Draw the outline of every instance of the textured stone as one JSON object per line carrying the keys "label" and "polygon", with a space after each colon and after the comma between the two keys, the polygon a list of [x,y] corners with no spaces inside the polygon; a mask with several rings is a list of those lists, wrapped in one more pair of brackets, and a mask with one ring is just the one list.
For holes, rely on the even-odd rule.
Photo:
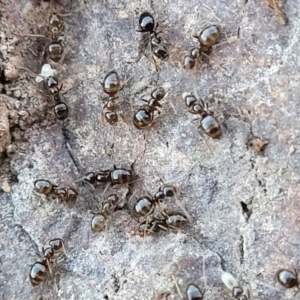
{"label": "textured stone", "polygon": [[[3,99],[8,111],[10,130],[25,138],[13,140],[1,158],[0,178],[8,180],[11,193],[1,192],[0,228],[1,294],[3,299],[164,299],[181,299],[175,283],[175,278],[183,296],[189,283],[193,282],[205,291],[205,300],[231,299],[231,294],[221,281],[221,271],[230,272],[251,296],[251,300],[294,299],[294,291],[284,289],[274,283],[274,275],[279,268],[299,268],[299,180],[300,156],[298,151],[300,134],[299,79],[299,0],[287,1],[283,9],[289,21],[286,26],[280,25],[274,12],[265,1],[155,1],[55,1],[1,0],[0,43],[4,69],[13,71],[6,82],[2,77],[3,92],[12,95],[14,90],[21,90],[21,102],[7,96]],[[132,215],[132,206],[138,196],[155,193],[162,184],[161,180],[179,187],[178,201],[191,216],[192,222],[183,229],[183,233],[172,232],[153,234],[144,240],[135,233],[139,221]],[[65,56],[63,62],[50,65],[58,71],[57,78],[63,85],[64,101],[70,109],[69,118],[62,123],[55,119],[52,107],[55,103],[46,93],[43,83],[35,82],[36,73],[40,75],[44,50],[50,42],[49,37],[27,37],[33,33],[41,35],[47,33],[47,21],[53,10],[66,15],[64,32]],[[116,187],[106,192],[118,191],[125,207],[113,212],[105,232],[93,233],[90,227],[92,212],[101,208],[103,187],[92,187],[76,180],[91,171],[121,167],[131,168],[132,163],[136,179],[129,189]],[[157,18],[162,35],[172,46],[168,62],[158,62],[159,72],[155,70],[154,63],[140,51],[141,34],[137,31],[139,14],[148,10]],[[54,276],[34,289],[28,279],[30,265],[41,259],[37,254],[47,240],[55,236],[64,239],[68,257],[54,268]],[[187,51],[198,43],[191,37],[209,23],[221,25],[220,45],[216,46],[210,56],[210,66],[201,65],[195,72],[184,72],[181,62]],[[181,93],[194,91],[207,102],[220,122],[223,134],[217,141],[199,135],[199,120],[187,111]],[[162,102],[162,112],[149,130],[141,131],[132,126],[132,115],[142,104],[141,97],[150,95],[152,88],[169,81],[173,87]],[[105,97],[100,82],[114,68],[126,84],[119,96],[121,119],[116,127],[106,124],[102,115]],[[80,196],[73,208],[57,200],[40,196],[33,192],[33,182],[41,177],[54,183],[76,187]],[[258,154],[249,147],[249,141],[253,136],[269,142],[263,153]],[[165,201],[168,210],[178,210],[175,199]]]}

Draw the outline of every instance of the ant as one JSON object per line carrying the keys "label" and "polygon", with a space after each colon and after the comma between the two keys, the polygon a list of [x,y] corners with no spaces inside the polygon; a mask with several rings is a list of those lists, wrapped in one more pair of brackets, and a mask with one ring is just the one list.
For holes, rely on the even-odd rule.
{"label": "ant", "polygon": [[299,286],[300,284],[299,274],[295,271],[293,272],[286,269],[280,269],[276,274],[276,278],[279,284],[286,288],[293,288]]}
{"label": "ant", "polygon": [[220,34],[220,27],[217,25],[209,25],[201,31],[199,35],[193,35],[193,37],[197,39],[200,45],[189,50],[188,54],[184,57],[183,66],[186,69],[192,69],[196,66],[196,61],[200,59],[201,54],[209,53],[211,49],[212,46],[215,45]]}
{"label": "ant", "polygon": [[154,56],[161,60],[167,60],[169,56],[169,52],[162,37],[158,36],[160,32],[157,32],[156,30],[158,26],[158,23],[156,23],[153,16],[148,12],[145,12],[140,15],[139,21],[139,25],[140,29],[136,31],[144,33],[149,33],[149,38],[150,42],[151,50]]}
{"label": "ant", "polygon": [[51,41],[51,43],[46,46],[45,53],[43,53],[49,56],[51,60],[57,63],[61,60],[64,50],[63,46],[61,42],[62,39],[60,35],[64,27],[64,23],[62,15],[59,15],[59,14],[55,12],[50,15],[47,29],[47,33],[42,35],[30,34],[26,34],[22,36],[44,37],[50,37]]}
{"label": "ant", "polygon": [[[147,105],[147,106],[138,110],[134,115],[133,118],[133,123],[137,129],[143,129],[151,126],[153,122],[154,112],[158,110],[158,114],[160,114],[158,107],[162,107],[160,103],[158,102],[160,101],[164,98],[168,91],[168,90],[163,87],[159,87],[157,88],[151,92],[151,98],[150,100],[140,99],[148,104]],[[168,84],[165,85],[168,86]]]}
{"label": "ant", "polygon": [[240,300],[248,300],[250,299],[249,292],[248,290],[248,296],[245,295],[244,292],[243,288],[239,286],[236,280],[231,273],[227,272],[223,272],[221,278],[221,279],[227,288],[232,291],[232,295],[235,299]]}
{"label": "ant", "polygon": [[54,113],[57,119],[63,121],[61,120],[65,120],[68,116],[68,109],[67,105],[63,102],[61,101],[60,96],[60,92],[63,86],[62,83],[59,88],[58,85],[58,80],[52,76],[46,78],[46,85],[50,92],[53,96],[53,98],[56,103],[56,104],[54,107]]}
{"label": "ant", "polygon": [[204,295],[200,289],[196,284],[192,283],[190,283],[187,288],[186,292],[187,298],[187,300],[203,300]]}
{"label": "ant", "polygon": [[182,227],[188,223],[188,221],[186,217],[183,213],[179,212],[168,212],[164,210],[163,209],[161,213],[164,218],[165,219],[160,219],[153,217],[149,218],[151,219],[146,219],[141,222],[138,227],[138,232],[141,237],[145,237],[146,236],[152,232],[166,231],[169,229],[167,228],[174,229],[178,229]]}
{"label": "ant", "polygon": [[103,88],[103,90],[107,95],[108,93],[108,97],[102,100],[108,99],[108,100],[104,107],[109,111],[104,113],[107,122],[111,125],[116,125],[118,121],[118,116],[116,112],[115,112],[118,108],[119,107],[118,102],[115,100],[118,99],[118,93],[123,89],[125,85],[121,86],[121,81],[119,76],[117,72],[115,71],[110,71],[105,77],[102,84],[102,82],[100,82]]}
{"label": "ant", "polygon": [[47,47],[47,51],[51,60],[58,63],[62,56],[64,49],[62,45],[61,40],[59,36],[62,31],[64,27],[64,24],[62,16],[56,13],[51,13],[53,14],[49,17],[48,34],[51,37],[52,41]]}
{"label": "ant", "polygon": [[29,274],[29,278],[32,285],[35,286],[39,285],[41,282],[45,281],[47,277],[47,273],[50,272],[51,275],[52,271],[51,266],[56,259],[63,253],[66,255],[64,244],[63,240],[59,238],[54,238],[56,239],[51,239],[46,246],[43,246],[43,257],[42,261],[36,262],[32,265]]}
{"label": "ant", "polygon": [[75,202],[78,194],[76,190],[70,187],[66,187],[58,188],[58,186],[51,183],[50,181],[42,179],[41,179],[34,181],[34,189],[37,193],[42,194],[46,196],[50,196],[59,198],[61,201],[68,202]]}
{"label": "ant", "polygon": [[140,236],[145,236],[145,233],[156,232],[162,230],[167,231],[168,228],[180,228],[188,222],[187,217],[183,214],[179,212],[171,212],[169,213],[163,209],[161,209],[161,214],[164,219],[160,219],[153,217],[147,218],[154,212],[155,208],[159,203],[162,200],[166,198],[175,196],[178,190],[174,187],[169,185],[163,185],[159,190],[153,197],[143,196],[138,198],[134,206],[134,214],[144,218],[147,217],[139,224],[138,231]]}
{"label": "ant", "polygon": [[131,183],[133,176],[132,171],[127,169],[121,168],[117,168],[114,164],[114,166],[113,170],[102,170],[98,173],[97,174],[93,172],[88,173],[83,179],[92,184],[93,184],[97,182],[102,183],[110,183],[112,186],[118,184],[122,184]]}
{"label": "ant", "polygon": [[177,193],[177,189],[175,187],[167,185],[163,185],[165,186],[160,187],[159,191],[152,197],[147,196],[143,196],[139,198],[136,202],[134,206],[134,213],[139,216],[144,217],[149,215],[152,214],[155,208],[159,203],[159,201],[163,200],[168,197],[173,197]]}
{"label": "ant", "polygon": [[99,232],[105,227],[109,214],[110,216],[116,207],[119,200],[119,198],[116,194],[112,194],[107,197],[105,202],[103,203],[101,212],[95,213],[93,214],[95,214],[91,222],[91,227],[94,232]]}
{"label": "ant", "polygon": [[215,117],[213,116],[213,112],[209,111],[207,103],[205,103],[201,98],[197,99],[196,96],[191,93],[183,93],[183,98],[185,101],[185,103],[189,110],[192,114],[197,114],[201,116],[201,120],[199,128],[201,128],[204,132],[206,134],[212,138],[216,139],[220,137],[221,135],[221,128],[219,123]]}

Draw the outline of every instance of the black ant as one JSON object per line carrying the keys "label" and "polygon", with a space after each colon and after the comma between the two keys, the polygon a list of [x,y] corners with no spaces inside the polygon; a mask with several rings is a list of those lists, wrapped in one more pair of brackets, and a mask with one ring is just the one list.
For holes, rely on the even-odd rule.
{"label": "black ant", "polygon": [[197,114],[201,116],[201,119],[199,128],[201,128],[204,132],[206,134],[212,138],[219,138],[221,135],[221,128],[219,123],[215,117],[213,116],[213,112],[209,111],[208,108],[207,104],[201,99],[197,99],[192,93],[183,93],[183,98],[185,101],[186,106],[189,108],[189,112],[193,114]]}
{"label": "black ant", "polygon": [[159,201],[163,200],[168,197],[173,197],[177,193],[177,189],[175,187],[167,185],[163,185],[159,190],[153,197],[145,196],[140,197],[136,202],[134,206],[134,213],[142,217],[147,216],[153,213],[155,206],[159,204]]}
{"label": "black ant", "polygon": [[68,202],[72,202],[76,201],[76,200],[78,193],[76,190],[70,187],[64,187],[60,188],[56,185],[52,184],[49,180],[39,179],[34,182],[34,189],[37,193],[42,194],[46,196],[55,197],[59,198],[62,201]]}
{"label": "black ant", "polygon": [[64,49],[62,44],[61,41],[62,40],[60,35],[64,27],[64,23],[62,15],[59,15],[59,14],[55,12],[50,15],[47,29],[47,33],[43,35],[30,34],[26,34],[22,36],[44,37],[50,37],[51,41],[51,43],[47,45],[45,52],[50,58],[53,61],[57,63],[61,60]]}
{"label": "black ant", "polygon": [[201,54],[210,52],[212,46],[215,45],[220,34],[220,27],[217,25],[210,25],[201,31],[199,35],[193,35],[193,37],[197,39],[199,42],[199,46],[194,48],[190,49],[188,53],[184,58],[183,67],[186,69],[193,69],[196,64],[196,61],[200,59]]}
{"label": "black ant", "polygon": [[64,49],[63,47],[59,36],[62,31],[64,27],[64,24],[62,16],[56,13],[53,13],[49,18],[48,33],[53,41],[47,46],[47,51],[51,60],[55,62],[57,62],[61,59]]}
{"label": "black ant", "polygon": [[102,206],[102,210],[98,213],[94,213],[94,216],[91,222],[91,229],[95,232],[101,231],[105,226],[108,218],[112,213],[116,207],[119,200],[119,198],[116,194],[112,194],[106,197],[106,199]]}
{"label": "black ant", "polygon": [[280,269],[276,274],[276,278],[279,284],[286,288],[291,288],[298,287],[300,284],[299,274],[295,271],[293,272],[286,269]]}
{"label": "black ant", "polygon": [[204,295],[200,289],[196,284],[192,283],[190,283],[187,288],[186,292],[187,300],[203,300]]}
{"label": "black ant", "polygon": [[[147,106],[138,110],[134,115],[133,118],[133,123],[137,129],[143,129],[151,126],[153,122],[154,113],[156,110],[160,114],[158,107],[162,107],[159,101],[160,101],[164,98],[167,93],[167,89],[163,87],[158,87],[160,88],[157,88],[151,92],[151,98],[150,100],[140,99],[148,104],[147,105]],[[165,83],[166,87],[169,85]]]}
{"label": "black ant", "polygon": [[153,197],[145,196],[138,198],[133,208],[134,214],[147,219],[145,219],[139,224],[138,231],[141,237],[148,233],[152,232],[157,232],[161,230],[167,231],[168,228],[172,228],[176,229],[180,228],[188,222],[187,217],[183,214],[179,212],[168,212],[163,209],[159,209],[163,219],[161,219],[154,217],[149,216],[154,213],[155,207],[160,204],[158,203],[166,198],[175,196],[178,190],[174,187],[169,185],[163,185],[159,190]]}
{"label": "black ant", "polygon": [[84,178],[86,181],[92,184],[97,183],[95,182],[102,183],[110,183],[112,186],[118,184],[124,184],[131,183],[132,181],[133,175],[131,170],[126,169],[122,168],[117,168],[114,164],[114,169],[112,170],[102,170],[98,173],[97,174],[93,172],[88,173]]}
{"label": "black ant", "polygon": [[188,223],[188,219],[187,218],[183,213],[179,212],[168,212],[162,209],[161,213],[164,219],[161,219],[154,217],[147,218],[140,223],[138,227],[138,232],[141,237],[144,237],[151,233],[151,232],[168,231],[169,227],[171,229],[179,229]]}
{"label": "black ant", "polygon": [[160,32],[156,32],[157,26],[159,25],[155,21],[153,16],[148,12],[145,12],[140,15],[139,21],[139,25],[140,29],[136,31],[144,33],[146,32],[150,34],[149,35],[151,50],[154,56],[161,60],[167,60],[169,56],[169,52],[162,37],[158,36]]}
{"label": "black ant", "polygon": [[245,295],[244,292],[243,288],[239,286],[236,280],[231,273],[227,272],[223,272],[221,278],[221,279],[227,288],[231,291],[232,291],[232,295],[235,299],[240,300],[250,300],[249,291],[248,292],[248,296]]}
{"label": "black ant", "polygon": [[47,245],[43,247],[43,257],[42,261],[38,262],[35,262],[31,267],[29,274],[29,278],[32,285],[35,286],[39,285],[42,282],[46,280],[48,272],[52,273],[51,265],[53,264],[54,260],[55,260],[63,253],[66,255],[64,244],[63,240],[59,238],[55,238],[50,240]]}
{"label": "black ant", "polygon": [[102,84],[101,82],[100,82],[103,88],[103,90],[107,95],[108,93],[108,98],[104,98],[106,99],[104,100],[109,99],[104,107],[109,111],[104,113],[107,122],[111,125],[116,125],[118,121],[118,116],[116,112],[115,112],[118,108],[119,107],[118,102],[115,100],[118,99],[118,93],[124,88],[124,84],[122,87],[121,85],[121,81],[119,76],[117,72],[115,71],[110,71],[105,77]]}
{"label": "black ant", "polygon": [[60,96],[60,92],[62,88],[63,85],[61,84],[59,88],[58,80],[55,78],[51,76],[46,78],[46,85],[50,92],[53,96],[53,98],[56,103],[56,104],[54,107],[54,113],[57,119],[63,121],[61,120],[65,120],[68,116],[68,109],[67,105],[63,102],[61,101]]}

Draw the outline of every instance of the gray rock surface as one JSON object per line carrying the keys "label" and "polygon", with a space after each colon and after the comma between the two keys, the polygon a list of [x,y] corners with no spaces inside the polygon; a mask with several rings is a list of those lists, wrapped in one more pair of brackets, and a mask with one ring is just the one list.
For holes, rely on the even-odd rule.
{"label": "gray rock surface", "polygon": [[[300,142],[299,103],[300,0],[288,1],[283,7],[290,23],[285,26],[280,25],[273,10],[263,1],[244,0],[232,1],[102,1],[88,0],[67,1],[1,0],[0,5],[1,95],[0,99],[1,133],[0,252],[0,294],[3,299],[182,299],[175,283],[175,277],[184,299],[186,286],[192,281],[205,291],[204,300],[231,299],[231,294],[221,281],[221,270],[232,273],[244,289],[249,291],[251,299],[268,300],[300,299],[300,295],[276,285],[273,277],[279,268],[291,269],[300,267],[299,234],[299,179],[300,155],[298,151]],[[131,212],[134,200],[147,192],[154,194],[162,184],[161,180],[179,187],[178,200],[191,216],[192,220],[182,231],[153,234],[143,240],[135,232],[138,221]],[[46,34],[48,18],[54,10],[65,15],[64,41],[66,54],[62,63],[51,63],[63,85],[64,100],[70,108],[70,117],[63,123],[55,119],[51,108],[54,104],[43,86],[33,80],[43,64],[43,52],[50,39],[44,37],[30,37],[25,34]],[[90,230],[91,211],[101,208],[103,187],[92,187],[76,180],[91,171],[111,168],[115,165],[130,168],[132,163],[137,181],[128,187],[114,188],[121,195],[124,208],[113,212],[105,231],[96,234]],[[139,15],[145,11],[152,12],[158,21],[162,36],[172,45],[168,62],[158,62],[158,73],[150,58],[138,53],[142,35],[137,32]],[[222,29],[221,44],[214,48],[209,66],[199,66],[195,72],[185,72],[180,64],[189,47],[197,45],[192,36],[208,24],[219,24]],[[39,259],[43,244],[52,237],[64,238],[68,257],[59,262],[51,277],[36,288],[31,287],[28,277],[30,266]],[[222,137],[217,141],[200,135],[195,117],[187,111],[181,94],[194,91],[205,99],[222,125]],[[141,131],[132,126],[132,115],[142,104],[141,97],[165,82],[173,84],[169,94],[162,102],[162,113],[149,130]],[[102,116],[105,95],[100,84],[106,73],[115,69],[127,84],[120,94],[120,111],[123,117],[115,128],[107,124]],[[74,186],[80,194],[74,207],[33,193],[33,181],[44,177],[54,183]],[[270,142],[262,154],[255,153],[247,143],[255,136]],[[165,202],[169,210],[179,209],[172,198]]]}

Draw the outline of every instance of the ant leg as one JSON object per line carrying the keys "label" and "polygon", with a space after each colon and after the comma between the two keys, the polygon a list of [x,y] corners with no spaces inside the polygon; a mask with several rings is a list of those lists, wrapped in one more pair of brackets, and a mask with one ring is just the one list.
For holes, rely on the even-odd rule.
{"label": "ant leg", "polygon": [[52,277],[53,275],[53,274],[51,266],[49,259],[47,259],[47,264],[49,271],[49,272],[51,275]]}
{"label": "ant leg", "polygon": [[[39,75],[35,73],[28,69],[24,67],[16,67],[20,70],[22,70],[26,71],[31,74],[35,76],[33,77],[35,78]],[[39,91],[44,92],[42,90]]]}
{"label": "ant leg", "polygon": [[62,246],[63,252],[65,257],[68,258],[68,255],[67,257],[65,246],[63,240],[62,242]]}
{"label": "ant leg", "polygon": [[76,159],[81,170],[85,169],[83,167],[83,165],[79,157],[76,157],[75,153],[74,155],[74,152],[69,143],[66,143],[67,148],[70,154],[75,158],[76,158]]}
{"label": "ant leg", "polygon": [[125,124],[129,127],[130,125],[130,123],[128,122],[123,114],[119,112],[119,114]]}
{"label": "ant leg", "polygon": [[184,298],[181,291],[177,281],[174,275],[172,273],[172,276],[171,276],[175,284],[177,290],[181,298],[181,299],[185,299]]}
{"label": "ant leg", "polygon": [[[104,196],[107,190],[111,184],[110,182],[107,182],[106,186],[102,194],[101,193],[101,197],[105,197]],[[114,167],[115,167],[115,166],[114,165]]]}
{"label": "ant leg", "polygon": [[205,265],[206,261],[205,256],[203,256],[203,276],[204,286],[206,290],[207,288],[207,283],[206,278],[207,280],[206,274],[206,270],[205,272],[206,267],[205,269],[206,263]]}
{"label": "ant leg", "polygon": [[157,62],[154,57],[154,55],[152,55],[152,61],[155,67],[155,69],[158,73],[160,70],[160,69]]}
{"label": "ant leg", "polygon": [[191,216],[187,211],[183,204],[179,201],[177,196],[175,192],[174,196],[176,205],[181,209],[187,218],[190,224],[192,223],[192,218]]}
{"label": "ant leg", "polygon": [[146,221],[146,225],[144,230],[143,241],[143,251],[145,248],[145,239],[147,235],[146,236],[147,229],[149,222],[149,216],[147,216]]}

